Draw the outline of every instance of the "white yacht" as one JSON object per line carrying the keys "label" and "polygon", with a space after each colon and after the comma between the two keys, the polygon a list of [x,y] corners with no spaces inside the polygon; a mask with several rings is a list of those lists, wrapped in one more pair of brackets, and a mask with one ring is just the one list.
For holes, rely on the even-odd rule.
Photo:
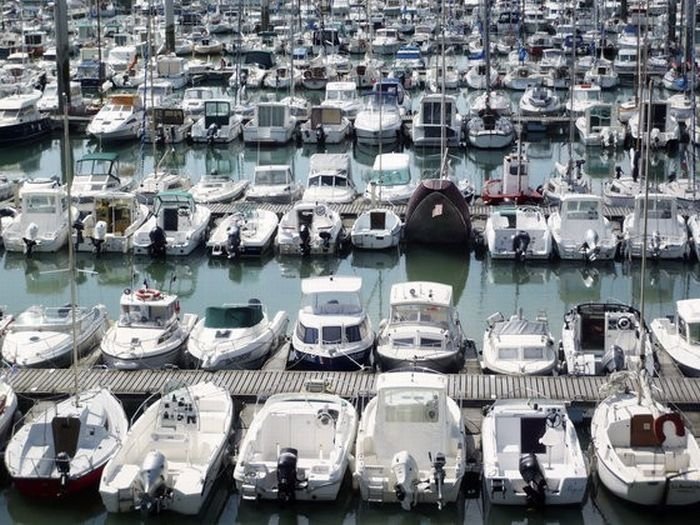
{"label": "white yacht", "polygon": [[373,208],[361,213],[354,222],[350,232],[350,236],[353,246],[357,248],[379,250],[398,246],[400,240],[403,225],[399,215],[390,209],[382,208]]}
{"label": "white yacht", "polygon": [[191,137],[194,142],[213,144],[223,144],[231,142],[240,136],[242,132],[242,118],[234,112],[232,100],[215,98],[204,101],[204,108],[202,116],[192,125]]}
{"label": "white yacht", "polygon": [[93,307],[75,306],[49,307],[37,305],[31,306],[16,317],[6,330],[2,343],[2,360],[10,366],[41,368],[66,368],[73,362],[74,350],[73,334],[75,334],[75,345],[79,357],[86,355],[94,349],[105,333],[108,327],[107,308],[103,305],[99,304]]}
{"label": "white yacht", "polygon": [[155,201],[155,197],[162,192],[174,191],[189,192],[192,186],[192,182],[189,173],[181,171],[176,168],[161,168],[160,163],[155,170],[145,175],[134,192],[139,201],[152,206]]}
{"label": "white yacht", "polygon": [[144,141],[147,143],[154,143],[161,146],[181,143],[191,138],[191,132],[194,122],[192,116],[186,114],[180,107],[164,106],[157,106],[150,110],[146,125],[144,131]]}
{"label": "white yacht", "polygon": [[290,107],[280,102],[258,102],[255,106],[255,112],[253,118],[244,125],[243,130],[243,139],[245,143],[268,144],[285,144],[290,141],[297,124],[296,117],[292,116]]}
{"label": "white yacht", "polygon": [[132,425],[119,451],[107,464],[102,474],[99,491],[103,503],[108,513],[128,512],[139,509],[143,515],[167,511],[190,515],[198,515],[218,477],[228,451],[229,438],[233,423],[233,402],[228,390],[206,381],[192,386],[167,384],[159,401],[149,406]]}
{"label": "white yacht", "polygon": [[280,221],[275,243],[281,255],[331,255],[336,253],[345,238],[345,232],[340,215],[325,204],[302,201],[295,203],[291,210],[285,213]]}
{"label": "white yacht", "polygon": [[367,176],[368,180],[364,194],[364,199],[369,202],[376,202],[388,204],[400,204],[407,203],[417,186],[412,177],[410,166],[410,156],[405,153],[382,153],[375,157],[373,167]]}
{"label": "white yacht", "polygon": [[136,140],[143,134],[144,110],[138,95],[134,94],[111,95],[107,102],[92,119],[86,130],[88,134],[100,141]]}
{"label": "white yacht", "polygon": [[209,87],[194,87],[185,89],[181,105],[181,107],[186,114],[195,117],[201,116],[204,112],[205,102],[215,98],[215,94],[213,88]]}
{"label": "white yacht", "polygon": [[581,141],[586,147],[603,147],[616,148],[624,146],[627,135],[627,127],[619,121],[616,107],[611,104],[605,103],[597,103],[586,108],[581,116],[577,117],[575,121],[575,125]]}
{"label": "white yacht", "polygon": [[[625,254],[630,257],[641,258],[643,254],[643,247],[646,242],[646,256],[653,259],[687,259],[690,253],[690,245],[688,241],[688,231],[684,217],[679,212],[676,198],[670,195],[658,194],[648,194],[648,201],[642,192],[635,197],[633,212],[626,216],[623,223],[623,231]],[[646,210],[646,227],[647,235],[644,239],[645,217]]]}
{"label": "white yacht", "polygon": [[355,199],[357,192],[352,178],[350,156],[346,153],[314,153],[309,160],[309,171],[307,187],[303,193],[302,200],[309,202],[334,203],[350,203]]}
{"label": "white yacht", "polygon": [[[59,100],[58,85],[57,81],[52,81],[47,84],[41,97],[37,103],[37,109],[41,112],[53,114],[58,113],[59,107]],[[80,83],[75,81],[70,81],[70,104],[68,110],[69,114],[77,115],[81,115],[85,113],[86,107],[85,100],[82,95],[82,89]]]}
{"label": "white yacht", "polygon": [[578,194],[570,193],[562,196],[559,208],[552,211],[547,221],[550,230],[554,241],[556,252],[561,259],[570,260],[583,260],[587,262],[592,262],[598,260],[612,260],[617,252],[619,241],[611,223],[603,214],[603,202],[601,196],[590,194]]}
{"label": "white yacht", "polygon": [[584,113],[589,108],[599,104],[602,102],[602,91],[600,85],[589,83],[582,84],[575,84],[572,89],[572,97],[566,102],[565,107],[567,111],[575,116],[578,116]]}
{"label": "white yacht", "polygon": [[302,299],[295,326],[292,333],[289,367],[293,369],[327,370],[358,370],[369,364],[374,343],[374,334],[368,314],[362,305],[361,296],[362,279],[358,277],[342,276],[305,278],[301,280]]}
{"label": "white yacht", "polygon": [[384,93],[370,95],[365,107],[358,112],[354,124],[356,142],[360,144],[372,146],[393,144],[399,140],[403,125],[401,112],[395,96]]}
{"label": "white yacht", "polygon": [[462,138],[462,116],[458,113],[456,96],[434,93],[423,95],[420,101],[418,111],[413,117],[411,131],[413,144],[417,147],[458,147]]}
{"label": "white yacht", "polygon": [[348,118],[344,117],[341,109],[336,107],[320,106],[314,106],[311,110],[311,118],[300,126],[300,130],[303,143],[308,144],[316,144],[320,145],[329,144],[338,144],[342,142],[347,138],[351,131],[352,124]]}
{"label": "white yacht", "polygon": [[375,36],[370,43],[373,53],[380,55],[395,55],[402,44],[398,31],[394,28],[380,28],[375,31]]}
{"label": "white yacht", "polygon": [[189,190],[195,202],[203,204],[220,203],[226,203],[237,199],[242,196],[249,184],[249,180],[237,180],[229,174],[221,174],[214,170],[208,174],[204,174]]}
{"label": "white yacht", "polygon": [[245,201],[277,203],[293,203],[301,199],[304,190],[303,185],[295,180],[294,175],[290,166],[286,165],[257,165],[254,169],[252,182],[248,187],[245,194]]}
{"label": "white yacht", "polygon": [[653,369],[653,350],[646,325],[635,308],[619,303],[608,302],[604,303],[585,303],[577,305],[565,314],[561,340],[561,350],[564,360],[562,367],[570,375],[602,375],[625,369],[630,370],[643,368]]}
{"label": "white yacht", "polygon": [[229,259],[250,256],[263,256],[271,247],[277,231],[279,220],[275,212],[257,207],[243,207],[243,208],[225,217],[214,227],[205,245],[213,257],[225,257]]}
{"label": "white yacht", "polygon": [[[680,127],[678,121],[670,110],[670,102],[667,100],[655,100],[650,102],[646,100],[641,103],[642,112],[638,110],[630,116],[629,122],[630,136],[636,141],[639,140],[646,146],[653,148],[664,148],[678,143],[680,139]],[[647,130],[649,123],[647,115],[648,109],[651,114],[651,129]],[[642,119],[640,127],[640,118]]]}
{"label": "white yacht", "polygon": [[558,357],[554,339],[551,334],[548,321],[546,315],[538,315],[534,321],[523,318],[522,311],[507,319],[499,312],[493,314],[487,318],[487,326],[484,333],[480,364],[483,369],[495,373],[518,376],[529,375],[549,375],[555,370],[558,363]]}
{"label": "white yacht", "polygon": [[51,126],[48,116],[39,112],[38,107],[38,102],[41,97],[41,91],[36,90],[27,94],[18,94],[6,95],[0,98],[0,145],[3,146],[31,141],[51,132]]}
{"label": "white yacht", "polygon": [[696,377],[700,376],[700,299],[685,299],[676,301],[676,310],[673,316],[657,318],[653,320],[650,326],[655,342],[660,348],[668,353],[686,376]]}
{"label": "white yacht", "polygon": [[188,337],[197,320],[197,316],[193,314],[184,314],[180,320],[180,305],[177,295],[167,293],[146,287],[133,291],[126,288],[120,299],[119,320],[111,326],[103,338],[100,345],[103,360],[109,367],[123,369],[161,368],[167,365],[177,364]]}
{"label": "white yacht", "polygon": [[620,80],[618,75],[613,66],[613,62],[607,59],[601,57],[594,60],[594,61],[589,69],[584,73],[584,82],[599,85],[603,90],[611,89],[617,86]]}
{"label": "white yacht", "polygon": [[377,394],[367,405],[361,415],[355,448],[356,461],[353,478],[359,486],[362,499],[369,502],[386,503],[399,503],[403,509],[410,510],[417,504],[436,503],[440,509],[446,504],[457,501],[466,467],[466,435],[461,409],[447,394],[447,376],[414,371],[386,373],[377,376],[375,389]]}
{"label": "white yacht", "polygon": [[519,262],[528,259],[548,259],[552,252],[552,236],[547,221],[541,208],[528,205],[514,206],[493,206],[485,225],[484,232],[490,256],[496,259],[514,259]]}
{"label": "white yacht", "polygon": [[548,116],[557,115],[562,112],[563,106],[558,96],[553,89],[542,87],[535,87],[533,88],[528,88],[522,96],[519,103],[519,108],[522,115],[535,117],[540,116]]}
{"label": "white yacht", "polygon": [[188,77],[187,64],[187,60],[183,57],[179,57],[174,54],[158,55],[156,61],[156,66],[155,77],[158,81],[170,84],[173,90],[183,89],[187,84]]}
{"label": "white yacht", "polygon": [[391,289],[389,318],[382,320],[378,330],[376,346],[376,359],[383,371],[406,366],[423,367],[442,372],[457,372],[464,366],[466,343],[459,318],[458,312],[453,303],[453,291],[450,285],[433,282],[414,281],[394,284]]}
{"label": "white yacht", "polygon": [[270,397],[256,413],[239,447],[238,459],[233,474],[237,490],[241,493],[243,500],[275,500],[285,503],[296,501],[332,501],[336,499],[348,468],[354,459],[351,452],[354,446],[358,421],[357,413],[352,404],[336,395],[304,392],[297,394],[277,394]]}
{"label": "white yacht", "polygon": [[147,254],[152,256],[173,255],[188,255],[203,242],[205,237],[212,211],[204,205],[196,204],[190,193],[175,191],[157,193],[151,217],[134,233],[133,248],[135,254]]}
{"label": "white yacht", "polygon": [[588,470],[573,422],[568,416],[566,404],[546,399],[510,399],[496,401],[483,418],[481,430],[484,465],[484,491],[492,505],[517,505],[540,508],[556,505],[581,505],[586,498],[588,483]]}
{"label": "white yacht", "polygon": [[336,82],[328,82],[325,89],[325,98],[320,104],[325,107],[335,107],[341,109],[344,116],[352,121],[363,106],[357,94],[357,85],[355,82],[343,81]]}
{"label": "white yacht", "polygon": [[592,178],[584,169],[585,159],[574,160],[573,158],[566,163],[555,162],[555,168],[551,176],[544,184],[542,190],[544,197],[549,204],[558,204],[564,196],[571,193],[578,194],[584,193],[587,194],[593,193],[592,188]]}

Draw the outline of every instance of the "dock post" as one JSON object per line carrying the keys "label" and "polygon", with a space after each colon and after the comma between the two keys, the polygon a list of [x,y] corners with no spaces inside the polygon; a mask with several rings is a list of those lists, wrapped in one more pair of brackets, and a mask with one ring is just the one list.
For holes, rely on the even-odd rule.
{"label": "dock post", "polygon": [[[64,110],[64,104],[68,104],[68,108],[70,108],[70,98],[71,94],[70,89],[69,49],[68,39],[67,6],[66,0],[56,0],[54,5],[56,26],[55,30],[56,46],[56,57],[59,110],[59,114],[63,114]],[[66,96],[59,96],[64,93]]]}
{"label": "dock post", "polygon": [[166,53],[175,53],[175,34],[174,9],[173,0],[165,0],[164,10],[165,14],[165,49]]}

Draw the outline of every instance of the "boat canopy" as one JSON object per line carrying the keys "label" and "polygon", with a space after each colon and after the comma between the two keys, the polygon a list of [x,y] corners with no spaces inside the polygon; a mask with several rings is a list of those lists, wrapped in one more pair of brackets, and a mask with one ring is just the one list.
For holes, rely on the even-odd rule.
{"label": "boat canopy", "polygon": [[205,311],[205,320],[204,325],[206,328],[223,329],[250,328],[262,322],[263,316],[262,306],[259,302],[246,305],[236,306],[208,307]]}

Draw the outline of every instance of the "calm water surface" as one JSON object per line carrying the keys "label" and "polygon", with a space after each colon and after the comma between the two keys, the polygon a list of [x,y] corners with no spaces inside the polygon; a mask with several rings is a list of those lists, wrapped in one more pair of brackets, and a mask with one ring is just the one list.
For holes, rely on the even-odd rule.
{"label": "calm water surface", "polygon": [[[207,305],[246,301],[253,296],[262,300],[270,314],[284,308],[294,321],[299,302],[301,277],[332,274],[362,276],[365,303],[375,327],[388,312],[390,285],[407,280],[435,280],[454,286],[454,297],[467,334],[480,346],[486,317],[498,310],[508,315],[522,308],[527,317],[546,312],[556,338],[560,332],[564,311],[580,302],[615,299],[639,306],[640,290],[644,284],[647,319],[671,313],[676,299],[700,296],[700,266],[696,264],[651,264],[642,284],[638,263],[617,263],[586,268],[578,264],[550,263],[517,265],[477,258],[465,252],[418,247],[381,253],[354,252],[342,257],[306,259],[270,257],[236,263],[209,260],[201,249],[188,258],[171,258],[164,262],[153,262],[144,257],[78,255],[78,297],[81,304],[104,303],[115,319],[121,290],[144,282],[179,293],[184,311],[202,314]],[[148,520],[158,523],[182,523],[359,524],[509,523],[526,524],[653,523],[661,519],[673,524],[697,523],[697,509],[657,515],[624,504],[600,489],[582,510],[531,512],[520,509],[484,508],[480,501],[467,501],[459,510],[453,507],[440,513],[430,506],[408,514],[393,506],[384,507],[362,504],[346,490],[337,504],[300,505],[286,510],[273,503],[243,504],[223,486],[213,497],[204,516],[196,520],[169,515]],[[0,251],[0,302],[16,313],[32,304],[59,305],[70,301],[66,254],[38,254],[32,259]],[[237,143],[225,149],[176,147],[163,162],[187,171],[194,182],[213,168],[239,178],[250,178],[255,164],[292,163],[298,179],[305,181],[310,156],[316,149],[288,147],[269,149],[247,148]],[[0,523],[135,523],[140,516],[106,516],[98,497],[46,506],[24,500],[5,483],[0,493]],[[11,176],[28,177],[60,175],[60,142],[54,137],[33,145],[0,151],[0,170]],[[458,177],[471,179],[478,190],[485,179],[499,177],[503,153],[455,151],[451,161]],[[555,161],[566,162],[569,150],[563,143],[544,141],[529,145],[533,187],[547,179]],[[619,165],[628,166],[626,153],[587,152],[576,146],[573,151],[587,160],[586,167],[599,183]],[[151,172],[154,158],[151,147],[133,145],[104,148],[119,153],[122,161],[130,164],[137,174]],[[364,176],[371,166],[377,151],[354,150],[348,143],[331,151],[352,151],[354,179],[361,190],[364,186]],[[440,156],[427,152],[411,152],[415,178],[437,168]],[[659,154],[652,158],[652,172],[658,179],[679,167],[679,155],[666,157]],[[98,146],[90,142],[75,139],[72,143],[75,159]]]}

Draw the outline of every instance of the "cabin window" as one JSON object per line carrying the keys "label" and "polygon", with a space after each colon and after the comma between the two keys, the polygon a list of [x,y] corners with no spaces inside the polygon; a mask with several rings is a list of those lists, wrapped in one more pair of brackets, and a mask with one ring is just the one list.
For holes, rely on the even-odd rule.
{"label": "cabin window", "polygon": [[410,347],[414,346],[414,339],[412,338],[396,338],[392,339],[393,346],[398,347]]}
{"label": "cabin window", "polygon": [[284,170],[262,170],[255,173],[255,184],[266,185],[278,185],[287,183],[288,177],[288,172]]}
{"label": "cabin window", "polygon": [[514,360],[518,359],[518,349],[511,347],[503,347],[498,349],[498,358],[501,360]]}
{"label": "cabin window", "polygon": [[360,330],[364,325],[354,325],[352,326],[347,326],[345,329],[345,335],[347,342],[352,343],[361,341],[363,337],[364,330]]}
{"label": "cabin window", "polygon": [[384,393],[385,422],[390,423],[438,423],[440,416],[440,399],[437,393],[428,391],[408,392],[404,390],[398,391],[388,391]]}
{"label": "cabin window", "polygon": [[[439,125],[443,122],[442,115],[442,104],[439,102],[423,102],[423,124],[428,125]],[[452,109],[451,103],[446,102],[444,111],[445,117],[445,121],[451,117]]]}
{"label": "cabin window", "polygon": [[441,348],[442,344],[442,340],[440,339],[431,338],[425,337],[421,337],[420,340],[420,347],[427,348]]}
{"label": "cabin window", "polygon": [[303,343],[308,344],[318,344],[318,328],[306,327],[301,323],[297,323],[297,334],[298,338],[302,340]]}
{"label": "cabin window", "polygon": [[688,332],[688,340],[689,344],[694,344],[692,345],[700,344],[700,323],[688,323],[687,334]]}
{"label": "cabin window", "polygon": [[258,106],[257,118],[259,127],[280,127],[285,125],[285,114],[286,106]]}
{"label": "cabin window", "polygon": [[595,201],[570,201],[567,205],[567,211],[566,215],[568,219],[575,220],[598,220],[598,203]]}
{"label": "cabin window", "polygon": [[688,340],[688,336],[687,325],[685,321],[682,317],[678,316],[678,332],[681,337],[686,340]]}
{"label": "cabin window", "polygon": [[32,195],[24,198],[26,205],[26,210],[35,213],[56,213],[55,199],[51,196],[47,195]]}
{"label": "cabin window", "polygon": [[342,328],[339,326],[331,326],[329,327],[323,327],[322,329],[323,343],[328,344],[340,344],[342,341]]}
{"label": "cabin window", "polygon": [[543,348],[539,347],[524,347],[523,350],[523,359],[528,360],[538,360],[543,358]]}

